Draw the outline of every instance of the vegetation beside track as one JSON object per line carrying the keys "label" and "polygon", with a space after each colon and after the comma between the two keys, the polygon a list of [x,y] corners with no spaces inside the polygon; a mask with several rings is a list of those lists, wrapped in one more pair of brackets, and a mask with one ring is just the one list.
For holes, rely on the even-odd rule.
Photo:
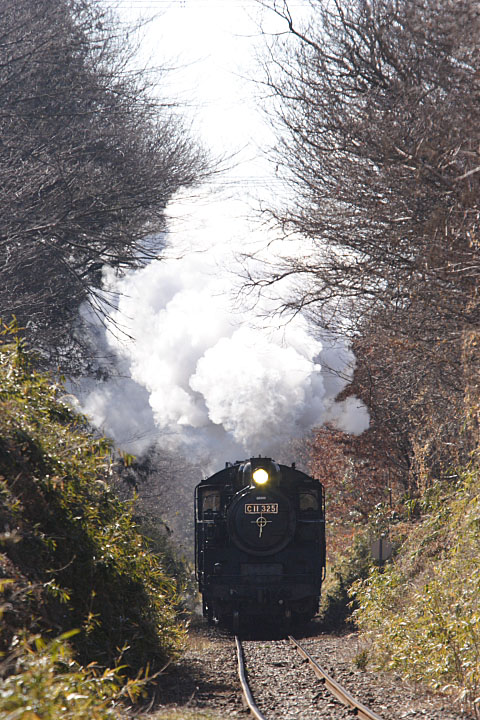
{"label": "vegetation beside track", "polygon": [[478,711],[480,706],[480,470],[475,464],[460,474],[455,484],[436,484],[419,500],[423,516],[410,533],[398,552],[395,563],[372,570],[368,579],[356,583],[353,592],[358,608],[354,613],[355,621],[371,643],[370,656],[377,666],[400,673],[407,679],[430,684],[433,688],[452,693]]}
{"label": "vegetation beside track", "polygon": [[153,553],[132,518],[132,504],[119,501],[109,487],[112,465],[111,447],[105,439],[95,439],[88,431],[84,418],[74,414],[60,399],[64,389],[35,371],[12,330],[4,327],[0,347],[0,610],[2,617],[0,636],[1,663],[0,716],[14,719],[27,707],[34,718],[109,718],[113,699],[126,695],[133,697],[142,689],[145,675],[155,673],[179,653],[184,635],[183,624],[179,621],[178,586],[166,569],[170,558]]}
{"label": "vegetation beside track", "polygon": [[[480,717],[480,473],[477,455],[473,454],[469,465],[450,473],[449,479],[424,479],[425,489],[414,498],[407,496],[392,509],[385,504],[378,504],[365,523],[352,528],[345,516],[343,526],[339,515],[329,532],[334,535],[320,612],[326,629],[340,629],[355,625],[362,635],[358,664],[394,672],[407,680],[429,685],[432,689],[450,694],[475,714]],[[382,565],[371,556],[371,542],[381,536],[388,537],[393,548],[393,558]]]}

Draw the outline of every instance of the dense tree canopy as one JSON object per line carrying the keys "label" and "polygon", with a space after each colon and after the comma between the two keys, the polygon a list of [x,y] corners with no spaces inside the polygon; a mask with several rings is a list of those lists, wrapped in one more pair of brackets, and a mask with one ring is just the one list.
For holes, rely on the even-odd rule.
{"label": "dense tree canopy", "polygon": [[188,136],[174,107],[155,99],[152,74],[133,70],[130,60],[135,49],[112,15],[97,3],[84,0],[5,0],[0,7],[0,179],[2,190],[0,201],[0,314],[6,321],[14,314],[36,348],[53,358],[56,351],[72,342],[72,328],[77,322],[78,308],[86,299],[95,302],[104,263],[120,268],[133,267],[158,251],[148,239],[165,228],[164,209],[175,190],[196,184],[206,171],[207,163],[204,153]]}
{"label": "dense tree canopy", "polygon": [[[297,278],[296,287],[285,306],[308,313],[317,324],[350,327],[359,364],[354,388],[371,408],[372,424],[390,428],[400,463],[408,474],[415,441],[438,462],[469,449],[468,441],[457,441],[463,422],[465,386],[464,343],[478,328],[480,142],[479,111],[480,9],[474,0],[311,0],[310,22],[297,26],[286,1],[282,3],[261,1],[284,19],[286,32],[272,38],[264,64],[264,85],[269,95],[268,111],[278,139],[274,161],[290,188],[290,201],[273,203],[264,211],[283,232],[307,237],[314,251],[281,259],[251,281],[260,286],[287,275]],[[456,435],[454,454],[447,451]]]}
{"label": "dense tree canopy", "polygon": [[443,300],[451,314],[453,301],[462,315],[476,276],[472,263],[477,249],[472,242],[478,220],[478,180],[477,73],[479,49],[476,40],[480,18],[476,4],[470,1],[433,0],[328,2],[312,0],[312,20],[308,28],[297,31],[286,6],[281,13],[291,27],[287,39],[275,38],[264,66],[268,90],[273,96],[276,111],[273,120],[278,137],[275,162],[295,191],[293,204],[271,208],[271,215],[285,227],[315,239],[318,255],[291,261],[287,268],[302,274],[302,291],[296,299],[299,305],[323,305],[332,294],[355,301],[346,305],[350,315],[362,316],[373,305],[407,307],[415,293]]}

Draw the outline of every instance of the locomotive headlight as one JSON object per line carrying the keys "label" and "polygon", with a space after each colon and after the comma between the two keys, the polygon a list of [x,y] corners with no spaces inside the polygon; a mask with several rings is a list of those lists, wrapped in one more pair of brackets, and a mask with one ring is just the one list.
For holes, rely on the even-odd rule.
{"label": "locomotive headlight", "polygon": [[264,485],[269,479],[269,475],[266,470],[263,469],[263,468],[259,468],[254,471],[252,476],[254,481],[257,485]]}

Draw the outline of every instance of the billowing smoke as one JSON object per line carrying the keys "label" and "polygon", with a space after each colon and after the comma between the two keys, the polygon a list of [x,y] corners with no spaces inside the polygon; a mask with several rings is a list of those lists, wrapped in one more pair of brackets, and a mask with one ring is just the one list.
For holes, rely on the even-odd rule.
{"label": "billowing smoke", "polygon": [[[225,233],[226,222],[213,230],[211,225],[196,222],[194,229],[190,229],[190,241],[195,241],[195,251],[187,251],[181,257],[159,260],[119,280],[109,269],[105,273],[105,288],[119,293],[118,309],[111,316],[117,328],[105,334],[104,341],[116,358],[118,377],[84,386],[81,401],[84,410],[98,427],[113,437],[122,448],[138,455],[154,442],[169,450],[181,450],[198,459],[210,459],[214,465],[225,461],[260,454],[271,454],[281,461],[282,449],[291,439],[303,436],[313,427],[329,422],[347,432],[360,433],[368,427],[368,411],[356,397],[336,404],[335,398],[348,382],[353,372],[354,358],[346,343],[338,339],[314,337],[305,319],[299,314],[283,325],[264,303],[261,322],[254,319],[251,308],[242,302],[242,294],[235,271],[235,259],[228,245],[214,241]],[[202,251],[200,237],[209,239],[209,250]]]}

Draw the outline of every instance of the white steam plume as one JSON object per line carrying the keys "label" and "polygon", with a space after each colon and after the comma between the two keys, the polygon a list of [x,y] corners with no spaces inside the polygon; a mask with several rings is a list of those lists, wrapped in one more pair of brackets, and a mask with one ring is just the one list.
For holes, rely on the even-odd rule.
{"label": "white steam plume", "polygon": [[[264,453],[281,459],[282,447],[293,438],[302,436],[315,426],[329,422],[348,432],[359,433],[368,428],[368,412],[355,397],[336,404],[335,398],[348,382],[353,372],[355,357],[343,341],[313,336],[305,319],[298,314],[281,328],[277,320],[265,305],[261,325],[253,323],[252,311],[233,301],[235,280],[233,254],[222,244],[210,248],[207,252],[187,252],[181,258],[157,261],[118,280],[110,270],[105,271],[105,287],[120,293],[118,307],[112,318],[130,337],[118,332],[106,334],[105,341],[115,356],[123,377],[84,386],[81,401],[84,410],[99,427],[130,452],[141,453],[150,443],[159,442],[167,449],[182,450],[196,457],[209,457],[214,463]],[[193,236],[197,248],[202,234],[211,241],[225,233],[227,221],[212,229],[211,222],[202,228],[197,219]]]}

